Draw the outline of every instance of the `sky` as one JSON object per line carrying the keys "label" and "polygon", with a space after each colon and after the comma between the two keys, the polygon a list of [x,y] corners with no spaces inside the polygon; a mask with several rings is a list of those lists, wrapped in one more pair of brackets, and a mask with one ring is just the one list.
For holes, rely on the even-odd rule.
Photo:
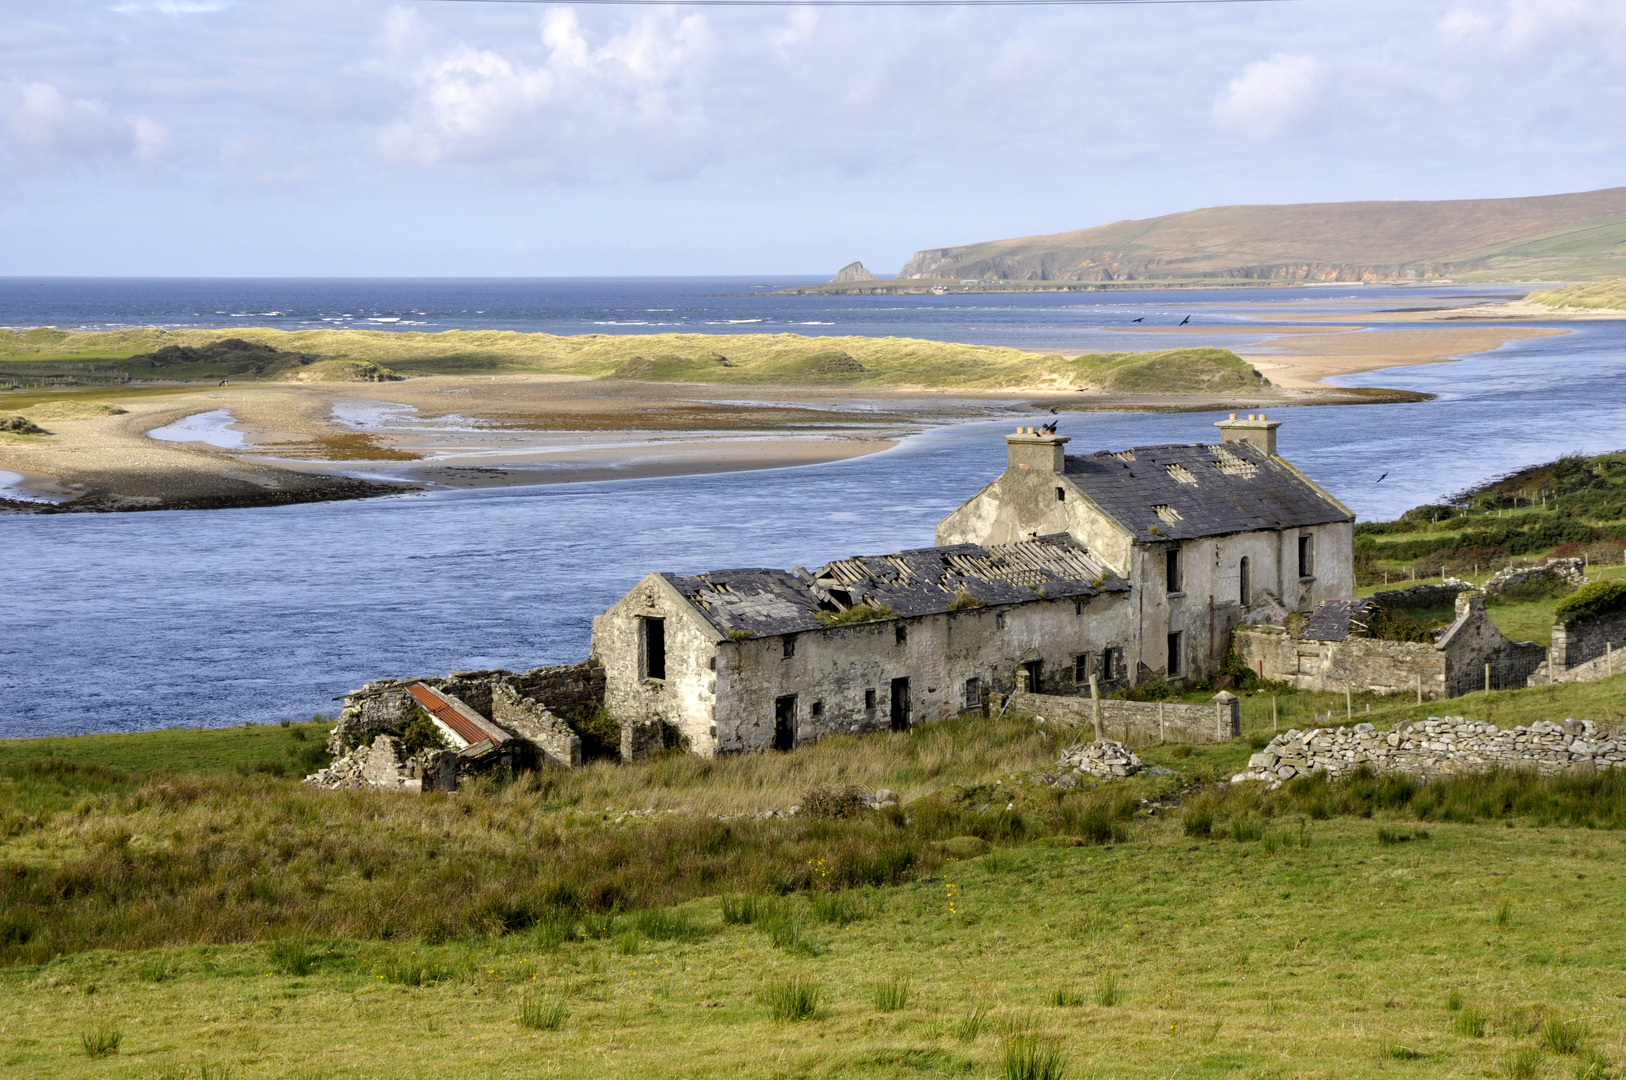
{"label": "sky", "polygon": [[1278,0],[1274,2],[1005,8],[711,8],[377,0],[6,0],[0,7],[0,275],[215,276],[503,276],[830,273],[854,259],[890,275],[917,249],[1049,232],[1223,204],[1522,196],[1626,185],[1626,0]]}

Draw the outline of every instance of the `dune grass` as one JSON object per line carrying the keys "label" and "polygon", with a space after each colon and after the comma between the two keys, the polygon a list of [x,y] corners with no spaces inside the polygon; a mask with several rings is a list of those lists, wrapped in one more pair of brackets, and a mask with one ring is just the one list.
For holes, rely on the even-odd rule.
{"label": "dune grass", "polygon": [[1541,290],[1530,293],[1524,298],[1527,302],[1555,309],[1608,310],[1626,311],[1626,278],[1615,278],[1610,280],[1581,284],[1574,284],[1550,290]]}
{"label": "dune grass", "polygon": [[[531,373],[649,381],[755,385],[819,385],[906,389],[1069,390],[1088,388],[1137,393],[1253,392],[1269,385],[1252,367],[1228,350],[1207,348],[1087,355],[1071,359],[1005,348],[900,338],[814,337],[792,334],[555,335],[500,331],[399,332],[367,330],[279,330],[236,326],[229,330],[128,330],[108,332],[71,332],[46,329],[0,331],[0,367],[26,375],[29,366],[60,368],[67,378],[81,366],[86,378],[105,379],[117,360],[169,346],[201,346],[230,337],[322,359],[276,377],[376,377],[380,368],[397,375]],[[208,379],[219,374],[205,364],[128,372],[134,378]]]}

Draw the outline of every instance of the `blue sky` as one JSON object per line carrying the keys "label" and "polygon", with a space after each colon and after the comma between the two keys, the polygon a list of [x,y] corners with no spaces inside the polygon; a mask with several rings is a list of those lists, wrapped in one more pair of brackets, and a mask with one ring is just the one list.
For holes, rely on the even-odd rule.
{"label": "blue sky", "polygon": [[401,276],[824,273],[855,259],[890,274],[917,248],[1055,231],[1218,204],[1542,194],[1626,185],[1626,0],[1331,0],[1198,6],[895,10],[633,8],[351,0],[8,0],[0,9],[0,274]]}

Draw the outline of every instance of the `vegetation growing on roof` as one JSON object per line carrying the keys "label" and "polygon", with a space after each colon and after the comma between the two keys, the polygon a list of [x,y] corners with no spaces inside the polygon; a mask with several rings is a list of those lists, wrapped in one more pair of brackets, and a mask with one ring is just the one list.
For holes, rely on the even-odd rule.
{"label": "vegetation growing on roof", "polygon": [[1583,586],[1558,604],[1554,612],[1557,621],[1567,626],[1571,626],[1626,609],[1626,581],[1614,580],[1594,582]]}
{"label": "vegetation growing on roof", "polygon": [[814,614],[826,626],[846,625],[897,618],[897,612],[885,603],[868,604],[862,602],[843,611],[819,611]]}

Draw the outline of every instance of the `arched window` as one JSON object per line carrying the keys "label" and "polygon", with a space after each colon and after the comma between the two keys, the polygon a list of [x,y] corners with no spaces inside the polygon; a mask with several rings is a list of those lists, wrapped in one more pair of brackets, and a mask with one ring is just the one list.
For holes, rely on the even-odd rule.
{"label": "arched window", "polygon": [[1250,600],[1249,561],[1248,557],[1243,557],[1239,564],[1239,601],[1242,606],[1249,606]]}

